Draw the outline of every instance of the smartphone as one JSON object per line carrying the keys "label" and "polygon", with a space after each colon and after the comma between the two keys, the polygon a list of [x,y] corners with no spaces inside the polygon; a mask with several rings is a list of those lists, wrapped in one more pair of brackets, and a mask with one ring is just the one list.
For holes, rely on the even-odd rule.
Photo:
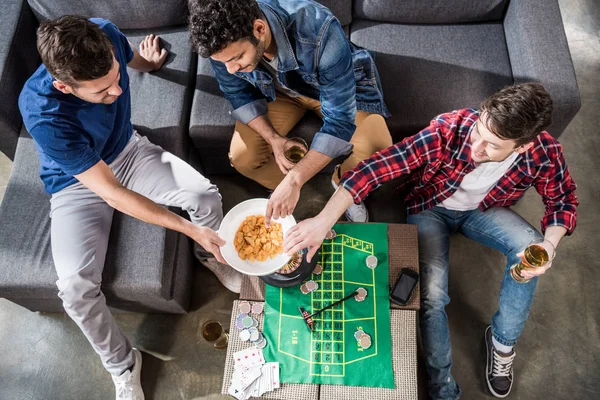
{"label": "smartphone", "polygon": [[419,274],[411,269],[409,268],[403,268],[400,272],[397,279],[390,292],[390,300],[395,303],[403,306],[407,305],[416,286],[418,282],[419,278]]}

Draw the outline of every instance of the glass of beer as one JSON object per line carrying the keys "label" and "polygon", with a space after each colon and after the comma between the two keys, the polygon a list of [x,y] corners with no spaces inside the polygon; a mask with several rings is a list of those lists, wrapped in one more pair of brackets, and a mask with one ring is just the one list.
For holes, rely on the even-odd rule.
{"label": "glass of beer", "polygon": [[299,162],[305,155],[308,150],[308,146],[305,140],[299,137],[291,137],[293,138],[288,138],[284,145],[284,154],[287,160],[295,164]]}
{"label": "glass of beer", "polygon": [[223,349],[227,347],[229,334],[224,330],[220,322],[213,320],[208,320],[203,324],[201,328],[200,333],[203,339],[209,343],[213,343],[213,346],[218,349]]}
{"label": "glass of beer", "polygon": [[529,282],[532,278],[525,278],[521,275],[521,271],[526,270],[534,270],[538,268],[547,266],[554,258],[555,254],[555,248],[552,243],[545,239],[534,239],[527,247],[524,251],[524,255],[519,263],[512,266],[510,272],[511,276],[516,282],[523,283]]}

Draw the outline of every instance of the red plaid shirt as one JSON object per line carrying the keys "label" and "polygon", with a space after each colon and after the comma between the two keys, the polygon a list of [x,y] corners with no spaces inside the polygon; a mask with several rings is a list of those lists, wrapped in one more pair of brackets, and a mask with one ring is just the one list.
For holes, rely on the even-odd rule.
{"label": "red plaid shirt", "polygon": [[[406,197],[407,213],[412,214],[432,208],[451,196],[459,187],[464,177],[476,167],[471,157],[470,130],[479,117],[477,110],[464,109],[441,115],[432,120],[429,126],[417,134],[375,154],[344,175],[340,183],[353,197],[356,203],[360,202],[371,192],[386,182],[410,173],[410,178],[406,184],[412,184],[412,189]],[[546,211],[541,223],[543,232],[549,226],[564,226],[570,235],[576,226],[576,209],[578,202],[575,193],[576,186],[570,175],[559,142],[546,132],[542,132],[534,141],[534,145],[527,151],[519,155],[515,162],[499,180],[479,205],[479,209],[483,211],[491,207],[507,207],[515,204],[524,194],[529,187],[534,186],[542,197]]]}

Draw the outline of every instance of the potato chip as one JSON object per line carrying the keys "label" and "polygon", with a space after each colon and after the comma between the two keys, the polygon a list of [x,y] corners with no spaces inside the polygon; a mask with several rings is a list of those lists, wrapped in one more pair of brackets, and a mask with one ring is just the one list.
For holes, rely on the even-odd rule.
{"label": "potato chip", "polygon": [[283,231],[280,223],[272,222],[268,229],[265,224],[265,217],[261,215],[253,215],[247,217],[241,224],[236,233],[234,240],[234,245],[239,257],[243,260],[256,261],[265,261],[273,258],[278,254],[283,253]]}

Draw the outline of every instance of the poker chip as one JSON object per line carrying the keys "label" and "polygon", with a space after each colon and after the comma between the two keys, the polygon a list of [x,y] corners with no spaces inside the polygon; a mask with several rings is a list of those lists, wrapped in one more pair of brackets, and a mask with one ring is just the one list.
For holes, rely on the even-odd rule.
{"label": "poker chip", "polygon": [[243,313],[247,314],[251,312],[251,307],[249,303],[245,301],[239,303],[239,307],[238,307],[241,313]]}
{"label": "poker chip", "polygon": [[318,275],[322,274],[323,268],[320,264],[316,264],[314,270],[313,269],[313,274]]}
{"label": "poker chip", "polygon": [[357,330],[354,335],[355,338],[358,342],[360,339],[360,338],[364,333],[365,332],[361,330]]}
{"label": "poker chip", "polygon": [[361,287],[359,287],[356,291],[357,294],[354,297],[354,298],[357,302],[361,302],[365,300],[367,296],[368,293],[367,290]]}
{"label": "poker chip", "polygon": [[252,317],[251,316],[252,320],[252,324],[251,327],[257,328],[259,324],[258,320],[256,318]]}
{"label": "poker chip", "polygon": [[252,313],[258,315],[262,313],[264,309],[264,307],[262,303],[255,303],[253,304],[251,309]]}
{"label": "poker chip", "polygon": [[363,335],[360,340],[359,342],[360,346],[364,349],[367,349],[371,347],[372,343],[370,336],[366,335]]}
{"label": "poker chip", "polygon": [[258,348],[261,349],[265,348],[267,343],[265,338],[263,337],[261,337],[263,338],[253,344]]}
{"label": "poker chip", "polygon": [[311,292],[307,289],[306,284],[302,284],[300,287],[300,291],[304,294],[305,294],[305,295],[310,293]]}
{"label": "poker chip", "polygon": [[325,238],[325,239],[330,240],[334,239],[337,235],[335,231],[336,230],[331,229],[326,233]]}
{"label": "poker chip", "polygon": [[247,316],[242,319],[242,323],[244,328],[249,328],[253,326],[253,322],[254,322],[252,317]]}
{"label": "poker chip", "polygon": [[318,285],[315,281],[311,280],[310,280],[306,282],[305,286],[308,291],[308,292],[312,292],[318,289]]}
{"label": "poker chip", "polygon": [[258,329],[254,328],[250,328],[248,331],[250,332],[250,336],[249,339],[251,342],[255,342],[259,340],[260,337],[262,336]]}
{"label": "poker chip", "polygon": [[237,319],[235,324],[237,328],[241,330],[242,329],[244,329],[243,320],[241,319]]}
{"label": "poker chip", "polygon": [[249,340],[251,338],[251,334],[248,329],[244,329],[240,331],[239,336],[240,340],[245,342]]}
{"label": "poker chip", "polygon": [[369,255],[366,259],[366,266],[371,269],[373,269],[377,267],[378,263],[378,259],[373,255]]}

